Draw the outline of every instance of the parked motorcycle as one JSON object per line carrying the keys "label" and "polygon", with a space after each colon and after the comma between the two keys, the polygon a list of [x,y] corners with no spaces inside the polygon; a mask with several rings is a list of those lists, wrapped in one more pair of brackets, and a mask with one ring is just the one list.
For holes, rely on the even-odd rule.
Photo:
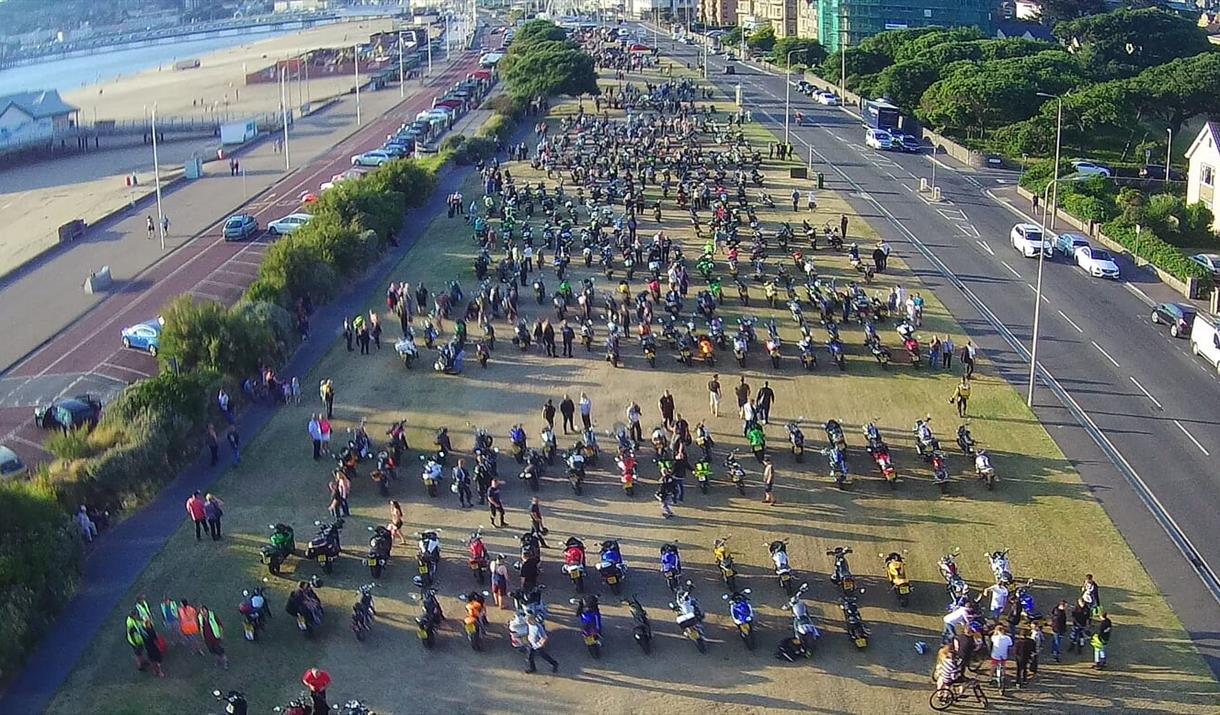
{"label": "parked motorcycle", "polygon": [[695,643],[696,647],[700,653],[705,653],[707,648],[703,626],[704,615],[696,599],[693,595],[694,585],[692,581],[688,580],[675,591],[675,600],[668,604],[669,608],[677,614],[676,621],[684,636]]}
{"label": "parked motorcycle", "polygon": [[676,592],[682,575],[681,559],[678,547],[671,543],[665,543],[660,548],[660,570],[666,581],[667,585],[672,592]]}
{"label": "parked motorcycle", "polygon": [[789,599],[787,605],[793,616],[793,636],[800,641],[807,653],[811,651],[815,641],[821,637],[820,631],[817,627],[815,619],[809,613],[806,605],[802,598],[809,587],[809,583],[803,583]]}
{"label": "parked motorcycle", "polygon": [[607,540],[602,542],[600,549],[600,559],[598,565],[598,572],[614,594],[619,594],[627,572],[627,568],[621,554],[620,546],[616,540]]}
{"label": "parked motorcycle", "polygon": [[471,591],[466,593],[459,594],[458,598],[465,604],[466,613],[463,623],[465,632],[473,650],[482,651],[482,643],[485,637],[487,622],[485,606],[485,597],[490,594],[486,592]]}
{"label": "parked motorcycle", "polygon": [[318,536],[311,540],[308,544],[305,551],[305,560],[315,560],[322,565],[323,571],[328,574],[332,572],[334,563],[341,553],[340,532],[344,524],[343,519],[338,519],[332,522],[315,521],[315,525],[318,529]]}
{"label": "parked motorcycle", "polygon": [[774,540],[769,543],[768,547],[774,566],[774,571],[781,587],[787,595],[792,596],[794,586],[792,572],[786,550],[787,540]]}
{"label": "parked motorcycle", "polygon": [[426,648],[432,648],[435,643],[436,632],[445,619],[435,589],[425,589],[419,594],[411,594],[411,599],[420,601],[420,615],[415,618],[417,637]]}
{"label": "parked motorcycle", "polygon": [[281,523],[268,526],[271,531],[268,544],[261,549],[261,561],[267,565],[270,575],[279,575],[282,564],[287,558],[295,553],[295,540],[294,531],[291,526]]}
{"label": "parked motorcycle", "polygon": [[843,612],[846,635],[860,650],[868,646],[870,633],[860,614],[856,598],[845,594],[840,600],[840,607]]}
{"label": "parked motorcycle", "polygon": [[748,650],[753,650],[755,646],[754,613],[749,597],[752,589],[747,588],[731,594],[725,594],[721,597],[730,604],[730,616]]}
{"label": "parked motorcycle", "polygon": [[896,551],[891,553],[879,556],[885,560],[886,573],[890,586],[901,606],[905,608],[909,605],[910,594],[912,590],[911,583],[905,572],[905,562],[902,555]]}
{"label": "parked motorcycle", "polygon": [[243,618],[243,634],[246,640],[252,642],[257,640],[259,632],[263,630],[271,616],[271,612],[265,597],[264,586],[260,585],[242,592],[243,600],[238,609]]}
{"label": "parked motorcycle", "polygon": [[429,530],[417,533],[417,551],[416,555],[417,567],[417,573],[412,579],[413,583],[420,589],[428,589],[435,580],[441,557],[440,553],[439,530]]}
{"label": "parked motorcycle", "polygon": [[373,579],[380,579],[386,566],[389,562],[392,545],[392,536],[386,527],[382,526],[367,527],[372,534],[369,541],[369,549],[364,563],[370,568],[370,574]]}
{"label": "parked motorcycle", "polygon": [[468,564],[477,584],[483,584],[489,572],[490,557],[481,536],[481,525],[471,535],[467,540],[468,554]]}
{"label": "parked motorcycle", "polygon": [[565,543],[563,570],[573,584],[578,593],[583,593],[585,576],[587,571],[585,546],[582,540],[576,537],[569,537]]}
{"label": "parked motorcycle", "polygon": [[587,594],[582,597],[569,599],[569,603],[576,605],[576,613],[580,626],[582,638],[591,656],[596,659],[600,658],[602,642],[602,621],[598,597],[592,594]]}
{"label": "parked motorcycle", "polygon": [[428,496],[432,498],[436,497],[438,493],[438,486],[443,478],[443,466],[444,453],[439,451],[440,460],[426,455],[420,455],[420,460],[424,463],[421,475],[422,480],[425,486]]}
{"label": "parked motorcycle", "polygon": [[826,555],[831,556],[834,560],[834,565],[830,581],[841,588],[843,596],[853,596],[856,591],[856,583],[846,556],[852,553],[852,548],[836,547],[834,549],[826,551]]}
{"label": "parked motorcycle", "polygon": [[374,585],[370,583],[360,587],[357,592],[358,598],[352,607],[351,627],[358,641],[363,641],[371,630],[375,615],[375,611],[372,590]]}
{"label": "parked motorcycle", "polygon": [[726,536],[715,540],[713,552],[721,577],[727,589],[731,592],[736,591],[736,572],[733,561],[733,557],[727,541],[732,537]]}
{"label": "parked motorcycle", "polygon": [[745,474],[744,469],[738,459],[736,450],[734,450],[726,457],[725,464],[731,481],[737,488],[739,494],[745,495],[745,486],[744,482]]}
{"label": "parked motorcycle", "polygon": [[632,631],[632,637],[646,655],[651,652],[652,634],[651,624],[647,613],[635,595],[623,603],[628,606],[631,613],[633,622]]}

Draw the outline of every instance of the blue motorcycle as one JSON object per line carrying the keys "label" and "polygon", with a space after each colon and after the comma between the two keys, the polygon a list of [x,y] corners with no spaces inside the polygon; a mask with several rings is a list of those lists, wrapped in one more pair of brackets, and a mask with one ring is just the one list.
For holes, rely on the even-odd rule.
{"label": "blue motorcycle", "polygon": [[731,618],[748,650],[753,650],[755,646],[755,635],[753,625],[754,613],[749,597],[751,589],[747,588],[732,594],[723,594],[723,599],[729,602]]}

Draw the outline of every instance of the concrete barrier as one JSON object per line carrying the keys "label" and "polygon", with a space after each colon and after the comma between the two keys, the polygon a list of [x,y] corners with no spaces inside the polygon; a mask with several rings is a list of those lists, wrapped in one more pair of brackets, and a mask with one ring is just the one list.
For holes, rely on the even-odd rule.
{"label": "concrete barrier", "polygon": [[109,266],[103,266],[98,270],[91,273],[84,283],[83,287],[86,293],[90,294],[94,294],[107,291],[112,287],[113,281]]}

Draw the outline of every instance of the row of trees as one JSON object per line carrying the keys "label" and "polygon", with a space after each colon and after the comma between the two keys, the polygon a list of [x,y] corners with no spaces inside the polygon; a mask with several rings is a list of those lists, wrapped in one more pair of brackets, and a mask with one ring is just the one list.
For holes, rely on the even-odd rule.
{"label": "row of trees", "polygon": [[510,93],[520,99],[561,95],[576,96],[584,94],[598,94],[596,66],[593,59],[574,42],[568,39],[566,31],[548,20],[532,20],[519,28],[506,55],[501,61],[499,69]]}

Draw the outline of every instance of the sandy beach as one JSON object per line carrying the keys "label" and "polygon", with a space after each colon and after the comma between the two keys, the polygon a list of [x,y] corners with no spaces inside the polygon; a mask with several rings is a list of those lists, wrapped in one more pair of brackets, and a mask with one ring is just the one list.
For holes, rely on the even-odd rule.
{"label": "sandy beach", "polygon": [[[245,85],[245,75],[275,62],[312,49],[347,46],[357,41],[367,41],[369,34],[393,29],[393,21],[381,18],[313,28],[294,35],[250,43],[200,57],[201,67],[187,70],[174,70],[171,62],[159,68],[106,82],[63,92],[64,100],[81,108],[82,121],[142,118],[154,102],[161,117],[184,117],[225,113],[236,118],[277,111],[280,103],[280,89],[277,83]],[[354,84],[352,76],[338,77],[311,77],[306,84],[292,87],[289,105],[298,106],[305,101],[334,95],[350,90]]]}

